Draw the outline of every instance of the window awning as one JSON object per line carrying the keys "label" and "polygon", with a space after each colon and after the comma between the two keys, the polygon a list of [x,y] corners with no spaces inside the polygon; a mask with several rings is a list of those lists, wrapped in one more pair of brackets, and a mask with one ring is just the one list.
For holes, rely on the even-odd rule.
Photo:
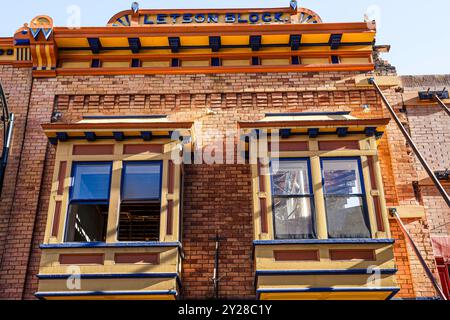
{"label": "window awning", "polygon": [[[102,118],[100,119],[86,119],[76,123],[62,124],[64,123],[43,124],[42,128],[52,144],[56,144],[58,141],[79,140],[86,140],[91,141],[112,139],[117,141],[121,141],[133,139],[143,139],[145,142],[160,138],[173,139],[192,137],[193,122],[173,122],[163,118],[146,119],[140,118],[128,118],[118,119],[120,118],[110,119]],[[179,134],[173,135],[174,131]]]}

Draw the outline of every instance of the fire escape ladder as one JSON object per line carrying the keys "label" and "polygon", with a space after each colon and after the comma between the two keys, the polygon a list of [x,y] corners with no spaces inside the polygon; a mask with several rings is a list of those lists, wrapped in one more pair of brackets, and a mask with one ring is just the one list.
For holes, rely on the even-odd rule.
{"label": "fire escape ladder", "polygon": [[3,88],[2,84],[0,82],[0,106],[2,110],[1,122],[3,123],[3,148],[0,160],[0,196],[1,198],[3,187],[5,174],[9,156],[14,127],[14,121],[15,119],[14,114],[9,112],[7,101]]}
{"label": "fire escape ladder", "polygon": [[[379,87],[374,78],[369,79],[369,83],[373,85],[385,105],[407,141],[410,146],[440,193],[446,203],[450,208],[450,198],[444,188],[426,160],[419,150],[417,146],[396,114],[393,108]],[[415,243],[410,234],[407,230],[396,210],[391,210],[391,213],[396,219],[398,221],[402,231],[408,240],[412,247],[427,275],[442,300],[447,300],[447,299],[440,286],[436,280],[431,270],[426,263],[426,262]]]}

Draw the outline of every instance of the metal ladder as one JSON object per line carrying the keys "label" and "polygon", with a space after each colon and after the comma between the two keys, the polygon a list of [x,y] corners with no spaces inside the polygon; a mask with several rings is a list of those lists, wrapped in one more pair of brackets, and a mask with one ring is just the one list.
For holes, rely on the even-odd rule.
{"label": "metal ladder", "polygon": [[[446,191],[424,157],[419,150],[406,129],[403,125],[389,102],[376,82],[374,78],[370,78],[368,83],[373,85],[399,128],[412,149],[440,193],[444,200],[450,208],[450,198]],[[405,226],[396,210],[391,210],[391,215],[397,220],[402,231],[408,240],[418,258],[428,277],[432,283],[436,291],[442,300],[448,300],[444,293],[438,282],[435,278],[431,270],[426,263],[426,262]],[[450,115],[449,109],[438,96],[436,92],[430,96],[437,100],[441,107]]]}

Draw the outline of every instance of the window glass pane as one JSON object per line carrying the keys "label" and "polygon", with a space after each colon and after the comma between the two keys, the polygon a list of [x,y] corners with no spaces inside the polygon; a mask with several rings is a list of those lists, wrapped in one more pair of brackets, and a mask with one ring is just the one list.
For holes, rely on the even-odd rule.
{"label": "window glass pane", "polygon": [[68,226],[65,241],[68,242],[106,242],[106,232],[108,212],[108,205],[75,204],[77,203],[69,205],[68,220]]}
{"label": "window glass pane", "polygon": [[308,165],[307,161],[278,161],[279,166],[278,171],[273,173],[273,195],[306,195],[310,194],[309,178],[308,169]]}
{"label": "window glass pane", "polygon": [[152,203],[122,203],[120,209],[120,215],[118,235],[118,241],[159,241],[160,231],[160,202],[154,202]]}
{"label": "window glass pane", "polygon": [[74,172],[72,194],[71,200],[109,200],[110,190],[111,164],[105,163],[94,164],[92,163],[87,164],[81,163],[75,163]]}
{"label": "window glass pane", "polygon": [[336,197],[325,197],[328,232],[330,238],[371,238],[369,223],[366,216],[363,203],[361,197],[344,197],[340,196]]}
{"label": "window glass pane", "polygon": [[352,194],[362,194],[362,191],[360,181],[360,172],[358,162],[357,160],[323,160],[323,167],[324,189],[325,194],[343,195]]}
{"label": "window glass pane", "polygon": [[124,170],[122,186],[122,196],[123,200],[159,200],[161,191],[161,163],[124,163]]}
{"label": "window glass pane", "polygon": [[279,239],[308,239],[315,237],[313,218],[312,220],[311,200],[309,197],[295,198],[280,198],[274,197],[273,201],[274,203],[275,229],[276,237]]}

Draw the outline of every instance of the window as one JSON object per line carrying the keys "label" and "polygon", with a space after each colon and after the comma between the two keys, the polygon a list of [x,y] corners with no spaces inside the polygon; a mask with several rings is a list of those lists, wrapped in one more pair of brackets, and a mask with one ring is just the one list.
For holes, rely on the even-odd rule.
{"label": "window", "polygon": [[154,162],[124,162],[123,166],[120,215],[118,241],[159,241],[160,229],[161,193],[162,161],[156,161]]}
{"label": "window", "polygon": [[361,166],[360,159],[355,159],[332,159],[322,160],[322,172],[326,211],[328,231],[329,238],[370,238],[371,236],[365,201],[365,194],[361,172]]}
{"label": "window", "polygon": [[316,237],[313,210],[314,205],[312,187],[310,181],[310,169],[308,160],[288,160],[282,159],[278,162],[279,166],[276,170],[272,162],[272,185],[273,205],[275,233],[277,239],[311,239]]}
{"label": "window", "polygon": [[67,226],[65,240],[67,242],[106,242],[106,237],[107,221],[108,213],[112,163],[91,163],[73,162],[72,182],[69,205]]}

